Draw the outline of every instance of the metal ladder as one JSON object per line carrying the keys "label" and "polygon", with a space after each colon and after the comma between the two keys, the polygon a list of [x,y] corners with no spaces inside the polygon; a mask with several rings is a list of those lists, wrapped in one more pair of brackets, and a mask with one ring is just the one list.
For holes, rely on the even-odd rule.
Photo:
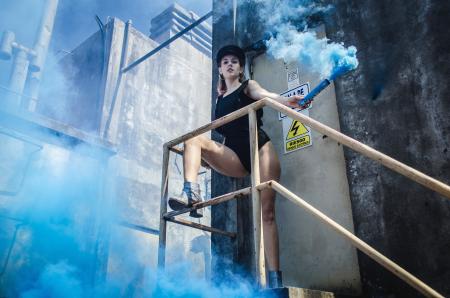
{"label": "metal ladder", "polygon": [[[221,230],[175,217],[192,211],[243,197],[250,194],[252,198],[252,212],[254,244],[252,253],[256,264],[256,279],[261,288],[265,288],[265,269],[263,236],[261,216],[260,191],[270,188],[319,219],[323,223],[330,227],[337,233],[341,235],[353,245],[382,266],[428,297],[444,297],[413,275],[366,243],[329,217],[275,181],[260,182],[257,130],[256,110],[268,106],[284,114],[309,126],[313,129],[401,174],[450,199],[450,186],[443,183],[343,134],[313,119],[295,111],[269,98],[264,98],[186,134],[164,144],[163,149],[162,179],[161,194],[158,261],[158,268],[163,272],[165,265],[166,230],[167,221],[231,237],[236,237],[236,233]],[[249,187],[216,197],[208,201],[195,204],[193,207],[177,211],[167,212],[168,186],[169,177],[168,172],[169,157],[170,151],[180,154],[184,153],[176,147],[180,143],[214,129],[243,116],[249,114],[251,165],[251,187]]]}

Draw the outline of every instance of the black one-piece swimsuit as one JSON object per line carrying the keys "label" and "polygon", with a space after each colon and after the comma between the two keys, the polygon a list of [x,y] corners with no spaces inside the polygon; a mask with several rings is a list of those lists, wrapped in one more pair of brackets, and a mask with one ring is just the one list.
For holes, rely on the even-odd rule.
{"label": "black one-piece swimsuit", "polygon": [[[249,131],[249,125],[248,114],[216,129],[220,134],[224,135],[225,139],[225,145],[234,151],[238,156],[241,162],[248,172],[251,172],[250,150]],[[225,97],[219,96],[216,104],[215,113],[215,119],[217,119],[246,106],[254,102],[254,100],[245,94],[244,90],[248,84],[248,80],[243,82],[240,87]],[[263,110],[259,109],[256,113],[257,117],[258,137],[258,147],[259,149],[270,140],[267,134],[261,129],[262,123]]]}

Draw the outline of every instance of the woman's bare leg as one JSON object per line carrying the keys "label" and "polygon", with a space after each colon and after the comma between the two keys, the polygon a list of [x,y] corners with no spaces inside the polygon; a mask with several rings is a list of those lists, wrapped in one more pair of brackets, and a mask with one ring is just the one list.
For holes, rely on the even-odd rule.
{"label": "woman's bare leg", "polygon": [[[202,158],[213,168],[217,171],[225,175],[235,177],[245,177],[248,173],[241,163],[238,156],[229,148],[223,145],[213,141],[203,136],[198,136],[185,142],[184,163],[184,176],[186,181],[191,182],[196,182],[201,160]],[[275,192],[271,189],[267,189],[261,192],[262,214],[263,223],[265,252],[269,271],[279,271],[279,244],[277,226],[275,216]],[[281,171],[278,157],[272,143],[268,142],[259,150],[260,158],[260,179],[262,182],[270,180],[274,180],[279,181]]]}
{"label": "woman's bare leg", "polygon": [[[269,271],[279,271],[279,244],[278,233],[275,215],[275,192],[271,189],[266,189],[261,192],[262,215],[265,253]],[[269,180],[274,180],[279,181],[281,171],[278,156],[271,142],[267,142],[259,151],[260,155],[260,179],[262,183]]]}
{"label": "woman's bare leg", "polygon": [[224,175],[238,178],[247,176],[248,172],[241,163],[239,158],[234,151],[224,145],[211,140],[201,135],[186,141],[184,147],[184,157],[183,161],[184,169],[184,180],[190,182],[196,182],[199,169],[202,158],[216,171]]}
{"label": "woman's bare leg", "polygon": [[[174,210],[179,210],[188,207],[197,202],[201,201],[200,190],[199,186],[196,181],[202,158],[215,170],[225,175],[235,177],[243,177],[249,174],[234,151],[222,144],[213,141],[201,135],[190,139],[185,142],[183,159],[184,173],[184,183],[183,190],[180,196],[170,197],[168,201],[170,207]],[[190,216],[198,218],[202,216],[202,210],[195,210],[190,212]]]}
{"label": "woman's bare leg", "polygon": [[202,145],[201,138],[197,137],[197,138],[186,140],[184,147],[183,163],[184,171],[184,180],[190,182],[196,182],[201,162],[201,149]]}

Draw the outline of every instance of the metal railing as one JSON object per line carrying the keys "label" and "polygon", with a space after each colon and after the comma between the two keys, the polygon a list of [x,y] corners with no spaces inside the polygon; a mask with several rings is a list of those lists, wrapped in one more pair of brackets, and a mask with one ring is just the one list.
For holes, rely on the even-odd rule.
{"label": "metal railing", "polygon": [[[284,114],[309,126],[317,131],[407,177],[433,190],[450,199],[450,186],[443,183],[343,134],[319,122],[273,100],[268,98],[264,98],[173,140],[164,144],[163,149],[162,181],[161,192],[159,249],[158,254],[158,268],[164,271],[165,263],[166,231],[167,221],[231,237],[236,237],[236,233],[220,230],[185,220],[174,218],[178,215],[209,206],[215,205],[252,194],[252,207],[254,247],[252,252],[256,266],[256,279],[261,287],[265,287],[264,249],[261,216],[260,191],[270,188],[316,217],[350,242],[354,246],[423,294],[429,297],[444,297],[413,275],[392,261],[320,211],[275,181],[260,182],[256,111],[264,106],[268,106]],[[169,179],[168,172],[169,154],[171,150],[178,154],[183,154],[175,146],[189,139],[214,129],[243,116],[249,114],[251,165],[251,187],[246,188],[222,195],[205,202],[198,203],[189,208],[177,211],[167,212],[168,184]]]}

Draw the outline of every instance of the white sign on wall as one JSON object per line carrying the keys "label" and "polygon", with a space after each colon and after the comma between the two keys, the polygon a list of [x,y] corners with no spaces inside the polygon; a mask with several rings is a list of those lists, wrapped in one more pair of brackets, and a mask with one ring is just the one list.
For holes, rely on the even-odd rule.
{"label": "white sign on wall", "polygon": [[287,75],[287,79],[288,89],[294,88],[300,84],[299,76],[299,72],[297,67],[296,67],[292,69],[288,69],[286,73]]}
{"label": "white sign on wall", "polygon": [[[309,92],[309,83],[305,83],[282,93],[281,96],[288,97],[295,95],[299,95],[306,96]],[[281,120],[287,116],[280,112],[279,113],[279,120]],[[306,109],[308,109],[312,107],[312,101],[311,104]],[[304,109],[295,109],[299,112]]]}
{"label": "white sign on wall", "polygon": [[[311,129],[307,126],[297,120],[293,120],[285,115],[279,112],[279,118],[282,122],[284,151],[285,154],[308,147],[312,145]],[[309,92],[309,84],[307,83],[294,88],[289,90],[281,94],[281,96],[288,97],[295,95],[307,95]],[[309,109],[312,107],[310,106],[305,109],[295,109],[299,112],[309,117]]]}

